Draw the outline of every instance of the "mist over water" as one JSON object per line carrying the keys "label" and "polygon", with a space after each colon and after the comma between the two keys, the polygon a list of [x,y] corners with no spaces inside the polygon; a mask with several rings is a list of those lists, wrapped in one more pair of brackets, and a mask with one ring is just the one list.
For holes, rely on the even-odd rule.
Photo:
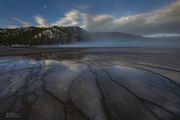
{"label": "mist over water", "polygon": [[176,39],[162,39],[146,40],[147,39],[143,40],[115,40],[105,39],[103,40],[92,40],[84,42],[75,43],[62,45],[56,45],[56,47],[171,47],[175,48],[178,47],[179,49],[180,45],[180,40]]}

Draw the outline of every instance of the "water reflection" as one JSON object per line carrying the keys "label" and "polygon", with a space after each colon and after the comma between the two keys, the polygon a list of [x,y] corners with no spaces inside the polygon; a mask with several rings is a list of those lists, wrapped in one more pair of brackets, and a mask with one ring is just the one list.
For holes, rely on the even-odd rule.
{"label": "water reflection", "polygon": [[78,60],[82,59],[85,55],[79,52],[75,52],[71,51],[69,52],[56,52],[44,53],[40,53],[32,55],[28,55],[27,57],[31,59],[40,60],[44,60],[42,59],[48,60],[46,59],[57,60]]}

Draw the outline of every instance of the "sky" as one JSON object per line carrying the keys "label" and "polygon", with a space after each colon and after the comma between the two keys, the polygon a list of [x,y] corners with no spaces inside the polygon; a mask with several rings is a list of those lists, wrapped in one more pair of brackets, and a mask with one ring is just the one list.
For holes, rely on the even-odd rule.
{"label": "sky", "polygon": [[84,29],[90,32],[124,32],[144,35],[165,34],[171,34],[175,35],[180,34],[180,0],[0,0],[0,28],[9,28],[29,26],[37,26],[44,27],[56,25],[59,26],[79,26]]}

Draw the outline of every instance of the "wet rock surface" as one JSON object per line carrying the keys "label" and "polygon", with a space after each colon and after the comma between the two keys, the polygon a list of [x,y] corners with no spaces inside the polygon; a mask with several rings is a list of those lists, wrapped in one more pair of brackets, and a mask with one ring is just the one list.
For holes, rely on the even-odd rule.
{"label": "wet rock surface", "polygon": [[94,52],[90,50],[86,50],[66,58],[62,58],[59,52],[55,52],[42,55],[13,56],[8,56],[0,57],[0,107],[1,119],[34,120],[179,120],[180,118],[180,55],[178,51],[172,52],[165,51],[161,52],[157,50],[152,53],[142,53],[129,51],[118,53]]}

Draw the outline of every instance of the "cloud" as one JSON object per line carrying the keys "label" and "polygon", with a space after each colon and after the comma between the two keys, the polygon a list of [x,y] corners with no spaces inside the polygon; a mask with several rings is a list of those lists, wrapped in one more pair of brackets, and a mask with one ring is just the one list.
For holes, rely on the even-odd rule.
{"label": "cloud", "polygon": [[[173,34],[180,34],[180,0],[175,0],[177,1],[165,7],[149,12],[138,14],[120,17],[117,17],[109,14],[105,14],[93,15],[78,11],[79,10],[72,10],[65,13],[63,17],[53,23],[49,24],[46,19],[40,16],[36,16],[34,17],[38,25],[42,27],[46,27],[54,25],[61,26],[79,26],[83,28],[88,31],[93,32],[117,31],[130,33],[147,35],[158,34],[172,33]],[[29,23],[24,21],[17,18],[14,19],[19,22],[23,25],[28,25]],[[88,6],[83,6],[86,7]]]}
{"label": "cloud", "polygon": [[54,23],[53,24],[53,25],[66,26],[78,26],[79,24],[80,15],[79,11],[75,10],[71,10],[73,11],[68,11],[70,12],[66,13],[64,18],[62,18]]}
{"label": "cloud", "polygon": [[[52,23],[49,24],[46,19],[41,16],[35,16],[34,18],[37,23],[38,26],[43,27],[48,27],[52,25],[65,26],[79,26],[83,28],[88,31],[93,32],[117,31],[130,33],[148,35],[157,34],[167,34],[165,33],[172,34],[180,34],[180,0],[175,0],[177,1],[164,7],[159,9],[144,13],[138,14],[119,17],[109,14],[101,14],[95,15],[95,13],[92,15],[81,11],[83,11],[83,10],[91,8],[91,6],[87,5],[81,5],[75,8],[82,10],[80,11],[76,10],[71,10],[64,14],[64,17],[60,18],[56,21]],[[22,20],[18,18],[14,18],[12,19],[19,23],[21,27],[22,26],[28,26],[32,25],[29,22]],[[17,26],[11,26],[11,23],[8,27],[14,28],[15,27],[19,26],[19,25],[15,24]],[[3,21],[2,18],[1,21]]]}
{"label": "cloud", "polygon": [[134,33],[142,34],[157,33],[170,33],[168,32],[175,33],[179,31],[180,31],[180,0],[177,1],[177,2],[170,5],[164,8],[150,12],[146,13],[129,16],[122,17],[120,18],[116,18],[115,16],[107,15],[101,15],[95,16],[85,15],[84,18],[84,23],[83,27],[88,30],[93,31],[120,31]]}
{"label": "cloud", "polygon": [[105,27],[109,26],[109,28],[112,24],[113,19],[114,20],[113,16],[109,15],[105,15],[104,13],[104,15],[92,16],[87,14],[83,14],[83,24],[82,26],[85,30],[86,29],[90,31],[100,31],[108,29]]}
{"label": "cloud", "polygon": [[14,20],[19,23],[20,23],[20,26],[26,27],[31,26],[31,23],[28,22],[20,19],[16,17],[14,17],[13,20]]}
{"label": "cloud", "polygon": [[35,16],[35,19],[38,24],[38,26],[42,27],[46,27],[50,25],[49,24],[46,19],[40,16]]}
{"label": "cloud", "polygon": [[142,34],[149,34],[170,33],[179,33],[180,29],[180,0],[177,0],[176,2],[165,7],[160,9],[145,13],[133,15],[128,16],[118,17],[108,14],[92,15],[86,13],[80,12],[76,10],[72,10],[66,13],[64,18],[62,18],[54,23],[52,24],[54,25],[65,26],[69,26],[76,25],[81,27],[87,30],[92,32],[101,31],[119,31],[131,33]]}

